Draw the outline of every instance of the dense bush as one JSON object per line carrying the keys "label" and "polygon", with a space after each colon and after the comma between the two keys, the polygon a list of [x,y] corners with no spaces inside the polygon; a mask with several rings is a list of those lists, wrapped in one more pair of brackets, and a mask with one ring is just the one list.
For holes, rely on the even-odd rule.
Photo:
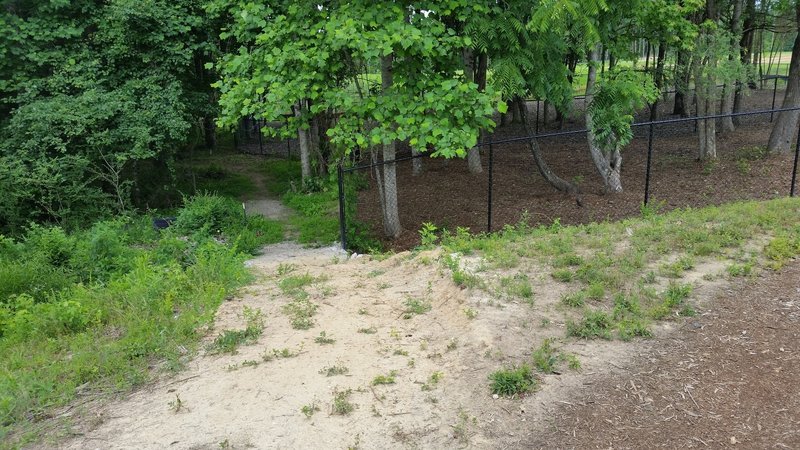
{"label": "dense bush", "polygon": [[175,226],[155,232],[148,217],[130,218],[99,222],[87,230],[70,233],[56,227],[31,226],[17,239],[0,236],[0,356],[0,441],[10,431],[36,419],[53,407],[71,401],[78,386],[107,390],[123,389],[145,381],[154,359],[164,361],[167,369],[179,367],[197,343],[203,326],[211,321],[218,306],[231,291],[247,282],[250,276],[242,263],[246,257],[267,243],[279,241],[283,236],[281,225],[258,216],[245,219],[241,208],[235,201],[209,195],[187,199],[185,207],[178,211]]}

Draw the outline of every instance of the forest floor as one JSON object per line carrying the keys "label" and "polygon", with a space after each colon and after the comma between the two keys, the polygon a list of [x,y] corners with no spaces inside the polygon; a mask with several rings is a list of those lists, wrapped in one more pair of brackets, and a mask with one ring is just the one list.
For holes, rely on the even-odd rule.
{"label": "forest floor", "polygon": [[[644,198],[648,143],[648,127],[634,128],[634,138],[623,151],[622,180],[624,192],[605,196],[601,179],[589,155],[585,133],[538,139],[542,154],[556,175],[576,184],[581,190],[581,205],[571,196],[556,191],[538,174],[526,141],[493,145],[492,228],[499,231],[505,224],[516,224],[525,212],[532,224],[549,224],[557,219],[563,224],[576,224],[638,216]],[[741,117],[735,132],[722,132],[718,123],[717,147],[718,159],[712,163],[697,161],[697,135],[692,121],[659,126],[654,129],[654,136],[650,191],[651,206],[663,211],[684,207],[700,207],[744,200],[759,200],[789,196],[793,154],[768,155],[764,151],[771,131],[770,114]],[[399,239],[384,243],[387,247],[399,250],[412,248],[419,244],[419,225],[428,222],[453,231],[457,227],[467,227],[473,232],[486,232],[488,217],[488,147],[482,147],[483,173],[470,174],[465,161],[423,158],[423,174],[412,176],[410,160],[397,165],[398,193],[400,220],[405,229]],[[359,220],[370,225],[377,236],[382,232],[380,205],[372,175],[363,171],[359,173],[370,181],[370,188],[359,192],[357,209]],[[745,111],[770,109],[773,91],[765,89],[753,92],[745,98]],[[498,141],[527,135],[524,128],[516,123],[500,127],[485,140]],[[579,130],[586,127],[582,118],[583,100],[576,100],[573,112],[565,122],[563,130]],[[660,103],[659,119],[677,118],[671,115],[672,101]],[[551,118],[550,123],[539,130],[541,134],[561,131]],[[635,118],[637,122],[648,121],[648,114],[642,113]],[[784,93],[777,91],[776,106],[780,106]],[[528,111],[536,111],[536,104],[530,101]],[[535,112],[529,112],[530,120],[535,120]]]}

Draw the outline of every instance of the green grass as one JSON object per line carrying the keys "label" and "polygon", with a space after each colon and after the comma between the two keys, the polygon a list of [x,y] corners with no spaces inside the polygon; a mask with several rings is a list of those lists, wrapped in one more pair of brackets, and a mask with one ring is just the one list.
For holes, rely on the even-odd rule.
{"label": "green grass", "polygon": [[386,375],[379,375],[374,378],[371,383],[372,386],[383,385],[395,384],[396,371],[392,371]]}
{"label": "green grass", "polygon": [[335,391],[331,410],[331,415],[347,415],[354,411],[357,406],[350,402],[349,398],[353,391],[349,389],[344,391]]}
{"label": "green grass", "polygon": [[229,171],[216,164],[206,166],[187,168],[188,173],[178,180],[178,191],[188,195],[192,195],[205,192],[208,192],[216,195],[238,199],[243,199],[250,196],[257,191],[257,187],[250,177],[242,174]]}
{"label": "green grass", "polygon": [[502,277],[499,282],[501,290],[504,294],[510,297],[520,298],[527,301],[532,301],[534,295],[532,286],[528,275],[519,273],[511,277]]}
{"label": "green grass", "polygon": [[546,374],[553,373],[556,369],[559,362],[559,356],[550,339],[545,339],[539,348],[535,349],[532,356],[534,367],[540,372]]}
{"label": "green grass", "polygon": [[[13,447],[37,441],[39,421],[73,400],[79,386],[83,392],[122,393],[151,379],[155,371],[177,372],[198,349],[201,338],[221,302],[252,278],[242,263],[247,257],[235,238],[248,228],[241,220],[241,208],[231,217],[224,201],[203,195],[199,201],[193,199],[179,212],[177,225],[159,233],[153,231],[149,216],[100,222],[89,229],[68,233],[56,228],[33,227],[17,239],[0,237],[0,369],[0,440]],[[245,312],[246,329],[223,331],[212,344],[212,351],[234,351],[237,346],[257,338],[264,324],[259,313]]]}
{"label": "green grass", "polygon": [[614,324],[613,319],[607,314],[601,311],[594,310],[590,310],[585,313],[583,319],[579,322],[567,321],[567,332],[568,336],[572,336],[583,339],[593,339],[597,338],[608,339],[612,339],[611,330]]}
{"label": "green grass", "polygon": [[215,339],[208,349],[209,353],[235,353],[237,348],[241,345],[248,344],[255,342],[262,333],[262,329],[248,326],[245,330],[225,330]]}
{"label": "green grass", "polygon": [[[651,336],[650,321],[679,318],[696,314],[691,299],[692,285],[675,282],[691,270],[703,270],[705,261],[713,259],[725,262],[729,276],[749,276],[760,268],[778,269],[800,253],[800,200],[784,198],[762,202],[750,201],[697,209],[680,209],[660,214],[658,202],[642,210],[642,217],[616,222],[593,223],[579,226],[563,226],[557,221],[548,226],[531,227],[524,221],[490,235],[472,235],[462,230],[441,235],[445,266],[451,269],[455,278],[464,276],[460,263],[452,254],[472,255],[489,261],[499,255],[514,254],[521,258],[517,263],[539,267],[558,281],[580,286],[561,297],[561,303],[572,308],[584,308],[590,300],[593,309],[583,311],[582,316],[575,316],[573,311],[563,310],[568,317],[567,335],[583,339],[601,338],[626,340]],[[490,269],[501,267],[492,263],[486,273],[472,273],[471,285],[481,285],[496,274]],[[755,253],[747,248],[767,236],[767,244]],[[661,293],[656,290],[657,283],[665,278],[674,280]],[[758,158],[760,148],[743,151],[742,158]],[[498,287],[511,286],[514,279],[504,276]],[[717,274],[704,274],[704,281]]]}
{"label": "green grass", "polygon": [[[299,161],[287,160],[269,160],[264,163],[262,168],[266,181],[268,190],[274,195],[281,196],[283,203],[296,213],[289,220],[296,240],[301,244],[314,245],[328,245],[340,239],[338,199],[338,188],[337,181],[333,176],[327,177],[312,178],[304,185],[301,180],[301,170]],[[371,237],[367,227],[356,220],[357,191],[367,186],[359,175],[351,174],[346,176],[345,185],[346,214],[348,226],[348,247],[360,252],[376,252],[381,250],[380,242]]]}

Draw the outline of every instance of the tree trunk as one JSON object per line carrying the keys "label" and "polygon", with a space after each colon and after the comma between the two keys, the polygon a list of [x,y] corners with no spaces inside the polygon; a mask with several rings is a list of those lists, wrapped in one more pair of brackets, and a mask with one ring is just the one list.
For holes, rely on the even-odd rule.
{"label": "tree trunk", "polygon": [[[383,166],[384,178],[383,176],[384,188],[384,232],[387,237],[397,238],[402,231],[399,216],[397,190],[396,167],[396,163],[390,163]],[[388,55],[381,58],[381,71],[382,91],[383,95],[387,95],[391,89],[393,84],[393,55]],[[394,160],[396,156],[396,143],[394,141],[383,145],[383,162]]]}
{"label": "tree trunk", "polygon": [[[739,52],[739,48],[742,31],[742,25],[741,18],[742,14],[743,0],[734,0],[734,4],[733,15],[731,19],[732,44],[733,50],[731,58],[734,58]],[[737,88],[737,82],[724,86],[721,114],[730,114],[734,112],[735,95]],[[732,116],[723,117],[721,123],[723,131],[730,132],[735,130]]]}
{"label": "tree trunk", "polygon": [[[468,83],[475,83],[475,75],[474,54],[471,49],[464,49],[463,53],[464,71],[465,78]],[[482,168],[479,147],[472,147],[467,152],[467,159],[469,172],[473,174],[477,174],[482,172]]]}
{"label": "tree trunk", "polygon": [[[298,139],[300,155],[302,180],[304,184],[312,175],[310,149],[311,142],[309,131],[301,125],[298,128]],[[307,115],[308,111],[305,100],[302,100],[295,105],[295,116],[301,124]]]}
{"label": "tree trunk", "polygon": [[620,175],[622,162],[621,155],[616,145],[610,152],[604,152],[600,145],[594,132],[592,124],[593,118],[590,107],[593,97],[592,92],[596,82],[597,68],[596,63],[599,62],[599,50],[595,47],[590,51],[588,60],[589,64],[586,92],[586,101],[587,105],[586,112],[586,123],[590,154],[594,163],[604,182],[605,190],[610,193],[614,193],[623,192]]}
{"label": "tree trunk", "polygon": [[[532,138],[529,142],[531,152],[538,171],[549,184],[559,191],[574,195],[579,206],[581,205],[580,193],[578,187],[571,183],[561,178],[553,172],[541,154],[541,150],[536,139]],[[534,136],[535,134],[531,128],[526,116],[524,114],[523,118],[523,122],[527,136]]]}
{"label": "tree trunk", "polygon": [[[743,22],[742,35],[739,46],[740,52],[740,57],[742,64],[748,67],[752,65],[753,49],[753,40],[755,33],[755,0],[746,0],[743,16]],[[741,84],[737,86],[734,98],[733,112],[740,112],[743,104],[743,98],[745,94],[745,85]],[[758,86],[751,80],[747,81],[750,89],[754,89]],[[738,123],[738,118],[734,118],[734,123]]]}
{"label": "tree trunk", "polygon": [[660,102],[661,92],[663,88],[664,68],[666,53],[666,45],[665,41],[660,41],[658,48],[657,59],[654,76],[654,82],[659,94],[651,108],[650,120],[653,121],[657,120],[658,116],[658,106]]}
{"label": "tree trunk", "polygon": [[216,131],[216,127],[213,117],[204,117],[203,122],[205,145],[209,152],[210,153],[217,149]]}
{"label": "tree trunk", "polygon": [[688,117],[687,108],[687,94],[689,91],[689,84],[691,76],[691,70],[689,62],[689,52],[684,50],[679,50],[677,58],[675,84],[675,93],[673,114],[683,117]]}
{"label": "tree trunk", "polygon": [[[695,77],[695,94],[697,105],[697,116],[706,116],[716,114],[717,99],[716,92],[716,79],[714,75],[718,62],[712,51],[709,56],[702,60],[694,59],[693,66]],[[699,156],[700,160],[716,159],[716,119],[711,119],[698,120]],[[716,22],[718,11],[713,0],[707,0],[705,19]]]}
{"label": "tree trunk", "polygon": [[[797,132],[800,115],[800,111],[785,111],[778,114],[768,144],[768,151],[773,152],[787,152],[791,151],[791,144],[794,136]],[[800,33],[798,33],[795,39],[793,46],[785,96],[781,108],[791,108],[800,106]],[[798,1],[795,6],[798,23],[800,25],[800,1]]]}

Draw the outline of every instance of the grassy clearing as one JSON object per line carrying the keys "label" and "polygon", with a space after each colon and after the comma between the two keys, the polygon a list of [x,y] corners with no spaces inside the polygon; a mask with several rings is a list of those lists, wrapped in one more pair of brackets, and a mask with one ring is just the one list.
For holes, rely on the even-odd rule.
{"label": "grassy clearing", "polygon": [[[242,264],[248,254],[262,245],[282,239],[281,227],[267,220],[246,221],[237,202],[205,194],[187,200],[172,227],[160,232],[153,231],[149,216],[100,222],[89,229],[69,234],[59,228],[32,227],[18,240],[0,236],[0,355],[0,439],[15,447],[36,439],[36,423],[51,414],[53,410],[74,400],[78,392],[122,392],[149,380],[155,361],[160,370],[177,371],[198,348],[199,341],[223,299],[252,278]],[[234,351],[236,346],[258,337],[264,324],[259,313],[251,311],[246,330],[226,330],[213,342],[214,351]]]}

